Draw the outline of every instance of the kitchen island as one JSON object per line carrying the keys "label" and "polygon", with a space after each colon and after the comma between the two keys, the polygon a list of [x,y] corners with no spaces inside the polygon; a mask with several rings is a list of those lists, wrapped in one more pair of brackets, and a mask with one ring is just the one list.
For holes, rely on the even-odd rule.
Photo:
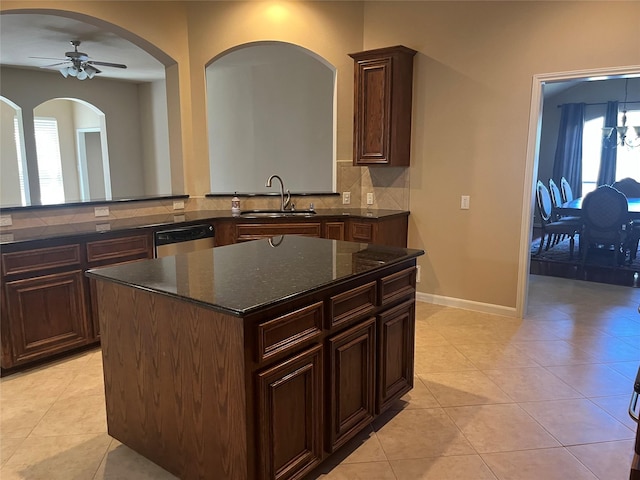
{"label": "kitchen island", "polygon": [[97,310],[101,329],[108,429],[109,434],[182,479],[300,479],[343,445],[413,386],[413,370],[416,258],[425,252],[418,250],[298,236],[283,236],[88,271],[96,286]]}

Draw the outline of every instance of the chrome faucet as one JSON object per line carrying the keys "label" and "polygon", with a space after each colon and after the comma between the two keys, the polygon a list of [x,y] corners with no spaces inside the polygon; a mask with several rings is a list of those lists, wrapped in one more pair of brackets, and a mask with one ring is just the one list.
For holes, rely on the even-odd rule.
{"label": "chrome faucet", "polygon": [[285,202],[285,195],[284,184],[280,176],[276,175],[271,175],[266,182],[265,187],[272,187],[272,181],[274,178],[280,181],[280,185],[281,206],[280,209],[281,211],[285,211],[289,205],[291,200],[291,195],[289,190],[286,190],[287,197]]}

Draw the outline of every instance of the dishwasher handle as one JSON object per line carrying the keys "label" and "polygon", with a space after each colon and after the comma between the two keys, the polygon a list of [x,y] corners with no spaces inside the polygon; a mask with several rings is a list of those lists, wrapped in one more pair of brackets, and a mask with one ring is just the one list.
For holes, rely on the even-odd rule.
{"label": "dishwasher handle", "polygon": [[214,226],[207,224],[202,225],[196,225],[179,228],[168,230],[159,231],[155,233],[155,244],[158,246],[196,240],[206,238],[214,237]]}

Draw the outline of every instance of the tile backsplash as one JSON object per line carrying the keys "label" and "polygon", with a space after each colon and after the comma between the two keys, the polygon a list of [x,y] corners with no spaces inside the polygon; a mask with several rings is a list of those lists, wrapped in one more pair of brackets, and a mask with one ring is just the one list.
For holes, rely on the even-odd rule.
{"label": "tile backsplash", "polygon": [[[342,204],[342,195],[291,197],[298,210],[308,208],[311,202],[318,209],[343,208],[360,208],[409,210],[409,169],[400,167],[396,168],[382,167],[356,167],[349,161],[337,161],[337,191],[341,193],[347,191],[351,193],[351,202],[348,206]],[[109,216],[95,217],[95,205],[37,209],[13,210],[9,212],[0,212],[3,216],[11,214],[12,226],[0,226],[0,231],[60,224],[92,222],[115,219],[177,213],[183,211],[206,210],[226,210],[231,208],[231,199],[226,197],[215,198],[199,197],[191,197],[184,200],[184,209],[173,210],[173,199],[155,200],[137,202],[108,204]],[[280,199],[276,197],[240,197],[242,209],[278,208]],[[367,193],[373,193],[373,205],[366,205]]]}

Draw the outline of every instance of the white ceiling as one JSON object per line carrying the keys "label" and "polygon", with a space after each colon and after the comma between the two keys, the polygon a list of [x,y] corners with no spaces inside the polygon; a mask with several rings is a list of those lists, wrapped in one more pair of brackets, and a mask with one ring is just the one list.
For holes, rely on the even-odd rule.
{"label": "white ceiling", "polygon": [[[65,60],[65,52],[73,51],[72,40],[82,41],[79,51],[87,53],[90,60],[113,63],[127,64],[127,69],[122,69],[104,66],[97,66],[101,71],[98,77],[140,82],[146,82],[165,78],[165,66],[148,53],[132,43],[116,34],[95,26],[74,19],[51,15],[35,14],[4,13],[0,15],[0,65],[38,69]],[[55,73],[61,66],[49,68]],[[30,57],[48,57],[51,59],[39,59]]]}

